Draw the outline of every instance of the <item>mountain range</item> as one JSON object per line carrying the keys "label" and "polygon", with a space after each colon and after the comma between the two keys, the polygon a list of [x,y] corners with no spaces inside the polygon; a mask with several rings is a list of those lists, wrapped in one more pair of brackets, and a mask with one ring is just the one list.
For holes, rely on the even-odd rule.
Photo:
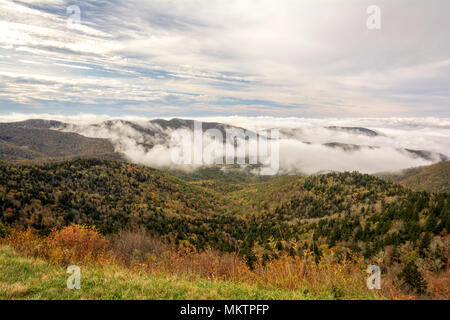
{"label": "mountain range", "polygon": [[[75,223],[95,226],[104,234],[113,234],[125,228],[145,227],[151,234],[179,247],[193,247],[200,250],[212,247],[222,252],[239,252],[251,266],[257,251],[264,260],[275,259],[281,250],[295,256],[308,249],[319,254],[320,246],[347,248],[369,259],[395,248],[401,255],[402,250],[413,250],[426,257],[432,239],[446,239],[450,225],[449,161],[439,162],[430,166],[372,175],[355,172],[324,172],[311,175],[303,175],[294,173],[271,176],[255,176],[250,166],[224,165],[205,166],[189,171],[177,168],[159,169],[132,163],[120,150],[120,143],[129,140],[151,149],[159,139],[166,144],[171,130],[192,127],[193,121],[175,120],[155,120],[145,124],[118,120],[83,126],[53,121],[37,120],[0,124],[0,222],[13,226],[32,227],[42,234],[48,234],[51,230]],[[320,146],[324,148],[340,148],[347,152],[358,152],[357,147],[344,147],[340,145]],[[217,123],[208,123],[203,127],[224,130],[230,126]],[[96,139],[91,135],[106,133],[110,134]],[[411,157],[424,155],[413,153]]]}
{"label": "mountain range", "polygon": [[256,247],[263,248],[271,241],[278,241],[285,250],[318,244],[338,245],[362,252],[368,258],[389,245],[402,245],[409,241],[419,248],[424,234],[438,235],[450,229],[449,193],[416,192],[404,186],[383,180],[374,176],[357,173],[331,173],[307,177],[292,175],[257,181],[244,175],[231,182],[213,174],[206,178],[186,179],[144,166],[117,161],[82,159],[35,165],[0,163],[0,199],[1,221],[9,225],[31,226],[46,235],[51,229],[73,223],[95,225],[105,234],[114,233],[124,228],[144,226],[152,233],[177,245],[186,243],[197,248],[213,247],[223,251],[239,251],[248,254]]}
{"label": "mountain range", "polygon": [[[194,120],[176,119],[169,120],[157,119],[144,122],[137,122],[121,120],[109,120],[97,124],[81,125],[65,123],[57,121],[36,119],[19,122],[5,123],[0,123],[0,159],[9,161],[59,159],[85,158],[118,159],[127,158],[127,152],[130,147],[142,148],[141,152],[146,153],[156,146],[170,147],[171,133],[177,129],[194,130]],[[293,139],[293,141],[307,145],[315,145],[350,153],[367,150],[375,150],[383,147],[375,143],[371,145],[334,141],[332,135],[330,141],[313,143],[302,140],[302,128],[288,129],[280,129],[280,139]],[[444,154],[433,151],[396,147],[395,151],[411,159],[416,159],[433,162],[446,161],[450,159]],[[377,137],[384,134],[362,127],[351,127],[325,126],[324,130],[343,132],[356,136]],[[210,129],[217,129],[225,138],[227,129],[238,129],[245,130],[244,128],[215,122],[202,122],[203,131]],[[283,173],[303,173],[301,167],[290,172]],[[257,132],[249,130],[247,131],[257,136]],[[128,158],[132,162],[140,162],[133,159]]]}

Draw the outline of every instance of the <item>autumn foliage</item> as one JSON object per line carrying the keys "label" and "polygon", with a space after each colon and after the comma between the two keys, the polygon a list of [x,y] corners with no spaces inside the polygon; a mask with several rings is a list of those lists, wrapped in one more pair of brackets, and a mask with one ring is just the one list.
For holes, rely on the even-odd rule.
{"label": "autumn foliage", "polygon": [[50,260],[60,263],[66,263],[82,261],[90,262],[102,260],[108,256],[108,241],[101,236],[95,227],[91,227],[76,225],[72,225],[59,230],[53,230],[47,238],[47,246],[52,249],[48,251]]}
{"label": "autumn foliage", "polygon": [[201,278],[213,281],[226,281],[245,284],[258,284],[293,290],[303,290],[305,294],[315,294],[328,295],[330,299],[338,299],[344,296],[358,298],[370,296],[379,297],[386,292],[371,292],[366,288],[364,266],[361,259],[355,260],[349,256],[343,259],[338,259],[333,249],[324,251],[322,259],[317,264],[313,253],[307,250],[303,257],[293,257],[279,252],[279,257],[263,264],[257,252],[257,261],[251,269],[246,260],[237,253],[221,253],[215,249],[198,250],[190,246],[171,247],[159,239],[149,235],[143,230],[121,232],[108,241],[92,227],[73,225],[58,230],[54,230],[47,236],[39,236],[36,231],[30,228],[26,230],[14,230],[3,242],[13,247],[20,252],[29,256],[39,257],[58,265],[67,266],[73,264],[83,265],[90,264],[106,265],[117,264],[129,267],[130,271],[157,274],[168,274],[187,277],[192,279]]}
{"label": "autumn foliage", "polygon": [[36,231],[31,228],[24,230],[15,230],[6,238],[6,242],[15,248],[29,255],[44,258],[52,263],[65,265],[77,263],[79,264],[98,263],[112,258],[108,248],[109,242],[93,227],[78,225],[71,225],[58,230],[54,230],[46,237],[39,236]]}
{"label": "autumn foliage", "polygon": [[[331,292],[330,298],[345,297],[350,290],[355,296],[366,291],[367,266],[378,263],[383,273],[382,296],[392,298],[426,295],[449,297],[450,243],[450,193],[418,192],[373,176],[347,172],[308,176],[286,176],[260,181],[236,176],[222,175],[213,170],[190,177],[177,177],[147,167],[119,162],[90,159],[35,165],[0,164],[0,239],[25,254],[40,257],[57,264],[119,263],[138,271],[183,275],[243,283],[262,283],[295,290],[302,288],[311,291]],[[396,288],[402,288],[406,296],[399,295]]]}

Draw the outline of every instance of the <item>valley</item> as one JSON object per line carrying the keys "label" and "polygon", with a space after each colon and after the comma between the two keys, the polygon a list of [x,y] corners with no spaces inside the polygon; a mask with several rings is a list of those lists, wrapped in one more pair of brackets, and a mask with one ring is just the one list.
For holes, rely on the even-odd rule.
{"label": "valley", "polygon": [[[243,284],[270,266],[285,268],[290,264],[315,270],[325,263],[329,273],[342,262],[348,263],[348,279],[359,279],[355,272],[357,265],[375,263],[382,267],[396,295],[407,293],[443,297],[449,267],[450,215],[448,185],[449,161],[442,161],[430,166],[408,169],[398,173],[383,173],[372,175],[356,172],[326,172],[309,175],[294,173],[271,176],[258,176],[253,173],[252,166],[216,165],[187,170],[183,168],[157,168],[135,163],[117,148],[118,142],[112,137],[94,138],[63,130],[69,125],[58,122],[34,120],[21,123],[1,124],[0,175],[0,237],[6,250],[16,250],[32,258],[47,259],[54,254],[51,248],[45,249],[47,253],[36,253],[36,243],[50,241],[51,234],[80,226],[92,227],[112,245],[105,251],[126,265],[157,263],[156,269],[170,276],[180,271],[167,264],[168,258],[178,260],[189,275],[195,274],[198,261],[204,261],[201,270],[224,281],[235,280]],[[158,121],[158,126],[146,133],[146,140],[132,140],[154,148],[154,137],[167,141],[167,136],[155,131],[164,128],[193,125],[191,121]],[[428,279],[426,290],[421,284],[399,280],[407,268],[412,268]],[[222,274],[212,265],[214,258],[226,265],[231,256],[243,273],[235,274],[236,266]],[[275,285],[284,290],[288,287],[300,288],[298,281],[290,284],[273,280],[285,271],[272,271],[266,285]],[[123,256],[117,246],[118,240],[134,253]],[[370,131],[332,128],[347,131],[374,136]],[[311,286],[312,282],[303,278],[302,286]],[[63,250],[73,250],[66,243]],[[221,127],[216,122],[208,127]],[[129,139],[135,133],[127,131]],[[136,125],[133,129],[145,131]],[[161,250],[168,252],[161,257]],[[149,247],[144,244],[156,242]]]}

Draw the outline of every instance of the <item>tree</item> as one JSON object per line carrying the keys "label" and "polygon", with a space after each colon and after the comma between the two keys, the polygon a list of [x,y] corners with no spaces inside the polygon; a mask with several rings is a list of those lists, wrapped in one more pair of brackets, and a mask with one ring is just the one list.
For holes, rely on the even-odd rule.
{"label": "tree", "polygon": [[409,262],[398,276],[398,278],[402,283],[404,285],[409,289],[419,294],[424,294],[427,288],[427,284],[414,261]]}

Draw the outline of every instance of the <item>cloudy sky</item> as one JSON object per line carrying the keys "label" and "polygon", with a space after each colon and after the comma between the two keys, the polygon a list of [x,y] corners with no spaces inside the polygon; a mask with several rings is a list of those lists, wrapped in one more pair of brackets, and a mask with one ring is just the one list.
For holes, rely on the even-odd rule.
{"label": "cloudy sky", "polygon": [[[210,116],[335,117],[450,117],[450,0],[421,1],[417,0],[193,0],[85,0],[24,0],[20,1],[0,0],[0,114],[19,113],[76,114],[81,113],[157,117],[182,116]],[[378,5],[381,10],[381,30],[369,30],[366,25],[368,5]],[[68,7],[74,5],[80,7],[81,25],[67,25],[76,18]]]}

